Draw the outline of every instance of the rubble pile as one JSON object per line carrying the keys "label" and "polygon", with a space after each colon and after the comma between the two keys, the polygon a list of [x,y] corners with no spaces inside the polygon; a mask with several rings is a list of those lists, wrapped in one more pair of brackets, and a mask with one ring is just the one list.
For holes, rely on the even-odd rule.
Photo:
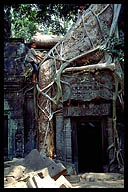
{"label": "rubble pile", "polygon": [[81,175],[80,176],[80,182],[78,184],[74,183],[73,186],[73,188],[124,188],[124,175],[119,173],[100,173],[88,172],[90,173],[85,173]]}
{"label": "rubble pile", "polygon": [[67,180],[65,176],[69,173],[65,166],[61,163],[57,163],[53,160],[48,157],[44,154],[40,153],[37,149],[33,149],[25,158],[21,158],[21,159],[14,158],[13,161],[8,161],[4,163],[4,187],[7,188],[72,188],[72,187],[71,183]]}
{"label": "rubble pile", "polygon": [[124,186],[124,175],[120,173],[88,173],[76,174],[73,164],[58,160],[54,160],[48,157],[44,153],[40,152],[36,149],[34,149],[24,158],[13,158],[13,160],[4,162],[4,188],[94,188],[123,188]]}

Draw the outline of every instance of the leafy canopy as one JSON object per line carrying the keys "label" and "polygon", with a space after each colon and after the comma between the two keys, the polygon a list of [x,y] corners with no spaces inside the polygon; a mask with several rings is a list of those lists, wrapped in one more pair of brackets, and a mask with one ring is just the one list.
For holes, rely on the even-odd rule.
{"label": "leafy canopy", "polygon": [[[4,10],[8,10],[9,14],[9,18],[11,23],[11,37],[16,38],[23,38],[28,41],[36,31],[41,32],[44,34],[51,34],[64,35],[73,22],[75,22],[78,16],[78,10],[80,6],[79,4],[14,4],[10,5],[6,5]],[[84,4],[86,10],[88,8],[90,4]]]}

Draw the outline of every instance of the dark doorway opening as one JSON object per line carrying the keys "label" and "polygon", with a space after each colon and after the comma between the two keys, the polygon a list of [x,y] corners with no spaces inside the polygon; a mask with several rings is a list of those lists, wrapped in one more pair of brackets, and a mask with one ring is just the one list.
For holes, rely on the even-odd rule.
{"label": "dark doorway opening", "polygon": [[75,164],[77,160],[77,168],[79,173],[82,172],[101,172],[103,171],[102,158],[102,136],[101,121],[99,120],[100,121],[90,119],[86,120],[82,118],[76,118],[73,120],[75,125],[73,128],[74,129],[73,134],[74,135],[76,135],[75,138],[71,138],[73,139],[72,145],[74,145],[73,148],[73,156],[74,162]]}
{"label": "dark doorway opening", "polygon": [[8,116],[6,116],[8,115],[4,116],[4,157],[5,159],[8,158]]}

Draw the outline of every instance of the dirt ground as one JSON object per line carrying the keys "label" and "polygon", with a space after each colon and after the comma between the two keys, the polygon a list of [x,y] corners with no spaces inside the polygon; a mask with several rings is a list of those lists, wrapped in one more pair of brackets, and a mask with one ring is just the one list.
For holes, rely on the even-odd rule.
{"label": "dirt ground", "polygon": [[115,180],[103,180],[105,181],[100,180],[89,182],[90,181],[81,180],[80,182],[72,184],[73,188],[124,188],[124,179],[119,179]]}
{"label": "dirt ground", "polygon": [[[77,175],[69,174],[69,173],[64,175],[64,176],[71,184],[73,188],[124,188],[124,170],[121,171],[123,172],[117,173],[98,173],[90,172],[82,173]],[[32,176],[34,175],[36,170],[31,170],[27,169],[27,164],[24,164],[24,158],[18,159],[14,158],[12,161],[4,162],[4,188],[28,188],[27,184],[27,180],[29,175]],[[30,159],[31,155],[30,153],[27,159],[27,163],[29,163],[29,166],[35,167],[35,163],[36,163],[37,165],[37,161],[35,162],[35,158],[31,158]],[[41,159],[39,159],[40,155],[36,155],[36,161],[37,159],[38,160],[38,164],[41,163]],[[38,167],[35,168],[38,170],[39,170],[42,168],[38,166]],[[47,185],[46,188],[48,188]],[[35,155],[35,150],[34,153]],[[48,165],[48,160],[47,163]]]}
{"label": "dirt ground", "polygon": [[[119,178],[113,177],[113,179],[104,179],[106,178],[100,179],[102,178],[98,179],[99,178],[95,179],[93,177],[89,179],[86,179],[82,178],[82,175],[70,175],[70,177],[69,175],[67,179],[67,176],[65,176],[67,180],[71,183],[73,188],[124,188],[124,181],[123,176]],[[22,181],[22,182],[15,183],[11,183],[7,185],[5,183],[4,188],[29,188],[26,185],[26,183]],[[101,174],[103,173],[98,173]],[[89,173],[88,174],[89,176]]]}
{"label": "dirt ground", "polygon": [[[86,173],[86,177],[83,177],[83,174],[80,174],[76,176],[72,175],[71,174],[70,178],[67,178],[70,182],[72,184],[73,188],[124,188],[124,176],[120,174],[114,173]],[[73,178],[74,176],[74,180]]]}

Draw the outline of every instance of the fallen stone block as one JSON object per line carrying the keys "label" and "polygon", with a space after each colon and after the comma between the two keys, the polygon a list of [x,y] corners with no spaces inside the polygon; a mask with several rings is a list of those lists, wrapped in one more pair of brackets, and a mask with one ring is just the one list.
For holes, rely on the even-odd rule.
{"label": "fallen stone block", "polygon": [[59,176],[66,174],[67,172],[66,168],[62,165],[64,164],[59,163],[57,164],[53,162],[50,166],[41,170],[34,172],[36,173],[41,177],[39,178],[43,178],[47,176],[51,176],[54,180],[55,178],[55,180],[59,178]]}
{"label": "fallen stone block", "polygon": [[54,163],[56,162],[52,159],[48,157],[47,157],[46,153],[40,152],[40,155],[43,161],[45,162],[47,168],[50,164]]}
{"label": "fallen stone block", "polygon": [[[53,160],[48,157],[43,153],[39,153],[37,149],[34,149],[26,156],[24,161],[26,169],[26,173],[32,171],[32,170],[37,171],[39,171],[41,172],[37,174],[42,178],[49,175],[56,180],[58,177],[67,173],[67,171],[63,164],[61,163],[56,164]],[[39,170],[45,169],[43,168],[48,168],[48,172],[46,169],[42,171]],[[43,176],[42,174],[43,172]]]}
{"label": "fallen stone block", "polygon": [[116,173],[95,173],[89,172],[91,173],[86,173],[81,176],[82,178],[88,181],[91,180],[110,180],[119,179],[123,178],[122,174]]}
{"label": "fallen stone block", "polygon": [[37,172],[37,174],[41,177],[39,178],[43,178],[50,175],[49,174],[48,168],[46,168],[42,169],[42,170]]}
{"label": "fallen stone block", "polygon": [[55,183],[55,182],[50,176],[46,176],[46,177],[42,179],[38,176],[34,176],[33,179],[34,182],[37,188],[59,188]]}
{"label": "fallen stone block", "polygon": [[76,183],[80,182],[80,177],[77,175],[65,175],[65,178],[71,183]]}
{"label": "fallen stone block", "polygon": [[12,176],[6,176],[6,183],[11,183],[15,181],[15,178]]}
{"label": "fallen stone block", "polygon": [[75,172],[74,167],[70,166],[72,167],[68,167],[67,169],[67,173],[68,175],[77,174],[73,172]]}
{"label": "fallen stone block", "polygon": [[52,164],[48,167],[48,169],[49,175],[54,179],[56,180],[57,179],[62,175],[66,174],[67,173],[67,169],[64,167],[62,163],[57,163],[59,164],[54,163]]}
{"label": "fallen stone block", "polygon": [[67,171],[65,167],[60,163],[56,164],[57,163],[52,163],[50,166],[41,170],[33,172],[29,172],[28,174],[30,175],[34,175],[32,176],[37,175],[41,178],[45,178],[43,177],[49,176],[56,180],[58,178],[60,177],[58,176],[65,175],[63,174],[67,173]]}
{"label": "fallen stone block", "polygon": [[18,179],[22,177],[25,170],[25,167],[20,165],[16,166],[13,166],[4,168],[4,177],[9,176],[11,176],[15,178],[16,179]]}
{"label": "fallen stone block", "polygon": [[72,186],[70,182],[62,175],[55,181],[55,184],[60,188],[72,188]]}
{"label": "fallen stone block", "polygon": [[25,175],[20,179],[19,180],[19,181],[23,181],[27,182],[30,177],[32,180],[33,176],[36,176],[34,175],[41,177],[39,178],[43,178],[47,176],[48,174],[49,176],[48,170],[49,169],[45,168],[44,169],[36,171],[31,171],[27,173],[23,174]]}
{"label": "fallen stone block", "polygon": [[[70,175],[74,175],[74,172],[77,172],[75,170],[75,165],[72,163],[67,162],[60,160],[55,160],[56,163],[62,163],[67,170],[67,173],[65,174]],[[75,173],[75,174],[76,174],[77,173]]]}
{"label": "fallen stone block", "polygon": [[29,188],[37,188],[32,178],[29,178],[27,182],[28,189]]}
{"label": "fallen stone block", "polygon": [[24,162],[26,168],[27,168],[26,172],[30,172],[28,171],[33,170],[35,171],[40,170],[49,166],[53,163],[55,163],[53,160],[48,157],[41,155],[41,153],[36,149],[34,149],[25,157]]}
{"label": "fallen stone block", "polygon": [[13,160],[9,161],[5,161],[4,164],[4,168],[14,166],[23,165],[24,167],[24,158],[13,158]]}
{"label": "fallen stone block", "polygon": [[35,149],[31,151],[25,158],[24,163],[25,161],[25,166],[27,169],[34,170],[34,171],[39,170],[43,168],[44,168],[43,162],[41,157],[40,154],[37,149]]}
{"label": "fallen stone block", "polygon": [[94,182],[96,179],[96,178],[91,176],[87,176],[86,179],[86,181],[90,182]]}
{"label": "fallen stone block", "polygon": [[27,182],[20,181],[22,182],[17,182],[11,183],[7,185],[4,186],[4,188],[28,188],[27,184],[25,183]]}
{"label": "fallen stone block", "polygon": [[29,175],[24,175],[23,177],[17,180],[18,181],[22,181],[27,182],[30,177]]}

